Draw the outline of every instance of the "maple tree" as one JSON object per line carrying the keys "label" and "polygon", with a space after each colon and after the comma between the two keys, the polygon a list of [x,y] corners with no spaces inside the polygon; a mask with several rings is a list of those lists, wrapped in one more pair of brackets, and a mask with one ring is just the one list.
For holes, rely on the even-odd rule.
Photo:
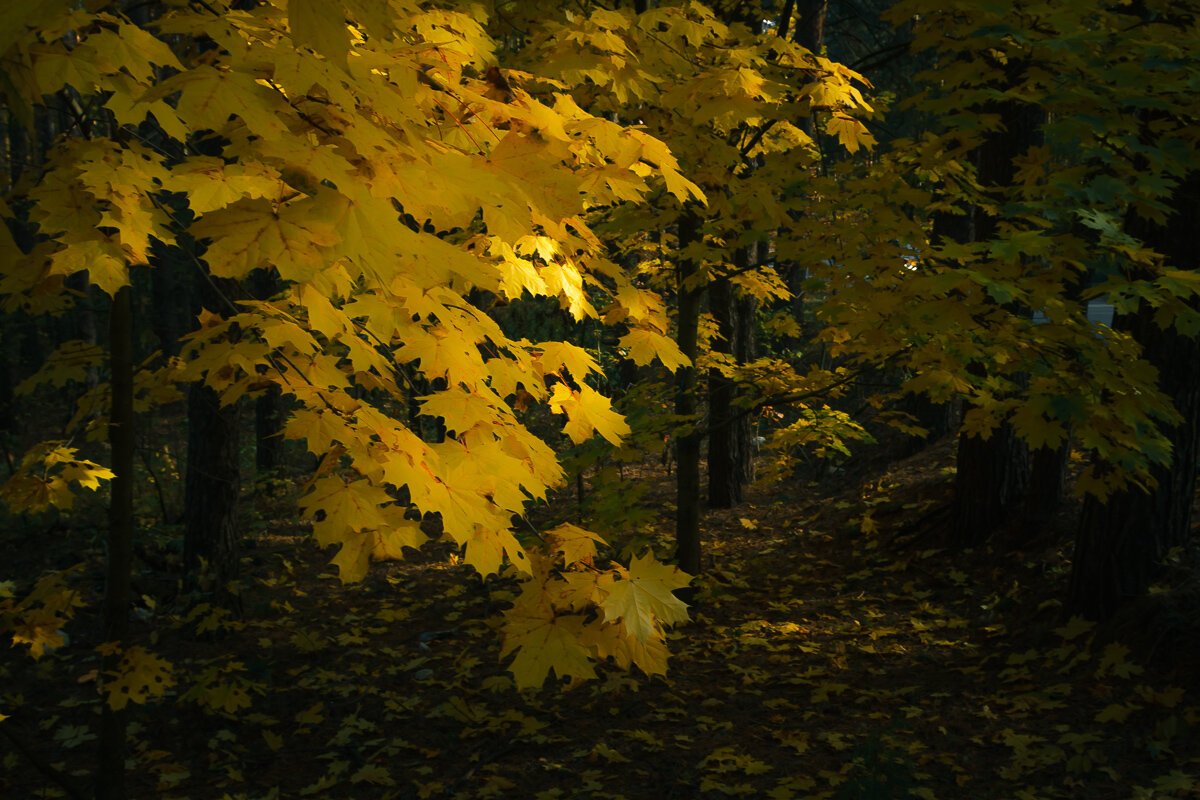
{"label": "maple tree", "polygon": [[[635,199],[659,179],[683,199],[704,198],[657,139],[584,112],[564,93],[535,97],[518,88],[499,100],[484,74],[494,55],[478,19],[459,11],[300,2],[280,5],[175,7],[149,25],[134,25],[117,4],[92,11],[54,4],[25,8],[5,18],[6,103],[21,120],[48,97],[81,97],[98,110],[77,120],[81,135],[57,140],[34,180],[15,187],[25,217],[38,226],[37,243],[26,253],[3,231],[5,308],[53,314],[72,303],[63,279],[80,273],[112,299],[111,384],[88,395],[70,435],[104,438],[106,414],[117,474],[51,442],[33,449],[4,491],[17,509],[69,503],[68,482],[90,489],[114,476],[110,618],[127,617],[130,451],[132,401],[142,413],[184,382],[199,381],[226,405],[274,385],[299,405],[283,429],[323,460],[301,503],[319,544],[339,547],[333,562],[343,582],[361,580],[370,560],[394,558],[427,539],[413,515],[432,514],[482,576],[507,570],[526,575],[527,590],[509,614],[504,636],[519,686],[538,685],[552,670],[559,678],[587,676],[589,658],[613,656],[654,673],[665,669],[662,626],[687,617],[670,592],[688,580],[672,569],[601,567],[592,551],[574,545],[540,557],[509,532],[510,519],[563,478],[552,451],[518,422],[511,403],[519,391],[567,416],[566,435],[579,442],[597,432],[615,442],[628,428],[586,380],[598,368],[590,355],[574,345],[510,339],[466,298],[469,293],[551,295],[576,318],[595,316],[594,291],[626,300],[607,313],[648,337],[666,322],[628,299],[645,293],[609,261],[583,219],[589,207]],[[247,280],[258,270],[272,270],[281,287],[273,299],[231,301],[205,311],[175,361],[143,365],[133,377],[128,342],[130,280],[138,268],[162,268],[155,249],[185,242],[199,243],[192,266],[214,279]],[[134,700],[166,687],[120,647],[124,626],[113,624],[112,675],[119,686],[134,668]],[[412,398],[449,433],[443,441],[424,442],[389,411]],[[414,399],[405,366],[446,387]],[[58,382],[69,344],[50,360],[37,379]],[[661,333],[646,352],[678,358]],[[42,629],[35,644],[53,640],[52,629]],[[13,199],[0,212],[14,219]]]}

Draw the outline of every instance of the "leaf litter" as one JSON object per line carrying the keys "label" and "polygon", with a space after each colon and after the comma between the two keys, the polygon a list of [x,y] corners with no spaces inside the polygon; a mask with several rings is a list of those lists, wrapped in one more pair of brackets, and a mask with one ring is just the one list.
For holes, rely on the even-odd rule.
{"label": "leaf litter", "polygon": [[[131,706],[130,796],[184,798],[655,798],[1148,798],[1195,797],[1200,758],[1196,740],[1195,647],[1167,652],[1135,637],[1127,643],[1081,619],[1063,619],[1056,598],[1063,592],[1070,519],[1040,540],[956,554],[942,547],[938,511],[948,500],[952,449],[946,444],[875,475],[754,494],[737,509],[708,511],[704,518],[706,569],[690,621],[668,632],[671,657],[666,677],[600,665],[595,681],[518,692],[501,662],[498,611],[512,599],[513,587],[494,577],[483,582],[444,545],[430,545],[409,561],[375,565],[363,583],[342,586],[306,530],[284,525],[262,535],[244,563],[243,619],[206,608],[175,616],[165,606],[135,627],[148,648],[174,665],[148,706]],[[25,732],[34,754],[69,774],[87,774],[96,730],[96,659],[85,634],[36,663],[8,659],[1,694],[8,730]],[[60,795],[6,739],[0,741],[0,788],[8,797]],[[654,486],[641,501],[661,510],[654,529],[638,533],[669,554],[671,488],[665,476],[646,471]]]}

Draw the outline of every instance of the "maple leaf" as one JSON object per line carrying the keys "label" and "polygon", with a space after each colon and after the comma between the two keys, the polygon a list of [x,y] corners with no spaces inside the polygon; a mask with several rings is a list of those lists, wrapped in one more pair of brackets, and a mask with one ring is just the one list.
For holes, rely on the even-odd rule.
{"label": "maple leaf", "polygon": [[[290,203],[277,211],[266,199],[247,199],[205,214],[190,230],[196,238],[211,240],[204,257],[212,273],[218,277],[243,278],[255,269],[267,265],[275,266],[283,280],[308,281],[329,262],[323,249],[342,241],[332,222],[326,219],[327,209],[318,210],[316,201],[308,199]],[[334,193],[324,192],[322,196],[331,197]]]}
{"label": "maple leaf", "polygon": [[360,579],[364,573],[367,555],[374,549],[376,542],[374,537],[363,532],[386,527],[389,522],[381,507],[393,502],[393,498],[383,489],[364,479],[347,482],[338,476],[327,476],[314,481],[311,491],[299,501],[307,516],[316,516],[318,511],[324,512],[324,518],[313,523],[313,536],[322,547],[342,543],[342,550],[334,560],[340,567],[339,576],[344,583]]}
{"label": "maple leaf", "polygon": [[1095,628],[1096,623],[1076,614],[1069,619],[1067,625],[1054,629],[1055,633],[1065,640],[1069,641],[1091,631]]}
{"label": "maple leaf", "polygon": [[679,349],[676,343],[668,337],[653,331],[642,329],[634,329],[620,339],[618,346],[629,349],[629,356],[637,365],[642,366],[651,362],[654,358],[658,358],[667,369],[673,371],[682,366],[688,366],[692,363]]}
{"label": "maple leaf", "polygon": [[525,564],[526,556],[524,550],[514,536],[507,530],[488,529],[476,524],[473,535],[467,539],[464,560],[469,564],[482,576],[500,573],[505,554],[522,571],[526,570]]}
{"label": "maple leaf", "polygon": [[563,384],[555,384],[550,400],[550,407],[556,412],[566,414],[569,420],[563,429],[576,445],[592,437],[593,432],[598,433],[615,446],[632,431],[621,415],[613,411],[609,400],[585,384],[578,393]]}
{"label": "maple leaf", "polygon": [[538,345],[540,352],[535,361],[544,375],[555,373],[564,367],[576,382],[580,382],[590,373],[601,373],[600,367],[590,353],[578,346],[568,342],[543,342]]}
{"label": "maple leaf", "polygon": [[21,381],[14,389],[16,394],[21,395],[31,392],[36,386],[46,383],[53,387],[63,387],[70,381],[81,382],[85,379],[89,369],[102,365],[105,360],[105,353],[102,347],[77,339],[63,342],[43,363],[37,372]]}
{"label": "maple leaf", "polygon": [[347,54],[350,44],[350,35],[343,14],[341,3],[331,3],[326,0],[290,0],[288,6],[288,21],[292,36],[297,45],[306,45],[347,70]]}
{"label": "maple leaf", "polygon": [[594,676],[595,672],[587,651],[581,643],[584,616],[577,614],[558,614],[547,604],[519,605],[505,613],[504,640],[501,652],[502,657],[516,651],[509,669],[518,688],[539,688],[551,672],[560,678],[570,677],[582,679]]}
{"label": "maple leaf", "polygon": [[90,239],[86,241],[72,243],[54,253],[50,259],[51,266],[50,274],[69,275],[86,270],[89,280],[112,297],[119,289],[129,284],[129,272],[128,263],[119,245],[106,239]]}
{"label": "maple leaf", "polygon": [[287,127],[277,114],[284,106],[282,98],[261,84],[250,73],[200,64],[165,80],[142,98],[147,101],[160,100],[178,92],[177,111],[181,119],[193,121],[197,128],[210,127],[223,128],[230,116],[238,116],[254,134],[269,140],[279,140],[288,137]]}
{"label": "maple leaf", "polygon": [[585,628],[582,641],[595,649],[598,657],[604,659],[611,657],[620,669],[627,669],[631,666],[636,666],[648,675],[666,675],[669,653],[665,639],[660,632],[656,632],[643,641],[630,636],[622,625],[614,623],[602,623],[597,621],[590,624]]}
{"label": "maple leaf", "polygon": [[407,509],[394,505],[383,508],[383,512],[388,522],[387,527],[374,531],[374,540],[370,554],[371,559],[375,561],[384,561],[401,560],[404,556],[403,552],[406,547],[417,551],[428,539],[417,521],[407,519],[403,516]]}
{"label": "maple leaf", "polygon": [[478,392],[445,391],[421,400],[421,413],[432,418],[442,418],[448,431],[463,434],[480,425],[491,428],[500,420],[500,411],[493,402]]}
{"label": "maple leaf", "polygon": [[835,112],[826,123],[826,132],[835,137],[850,153],[854,153],[864,145],[868,147],[875,145],[875,139],[860,121],[840,112]]}
{"label": "maple leaf", "polygon": [[637,641],[643,643],[659,633],[658,623],[670,625],[686,621],[688,617],[687,606],[671,592],[689,586],[691,578],[676,567],[665,565],[655,559],[652,554],[648,553],[631,561],[626,580],[617,580],[607,588],[607,596],[599,603],[604,610],[606,623],[620,618],[629,632]]}
{"label": "maple leaf", "polygon": [[121,710],[130,702],[145,704],[150,698],[162,696],[176,682],[172,676],[170,663],[140,646],[131,646],[125,650],[119,663],[113,671],[106,673],[107,679],[103,685],[106,701],[113,710]]}
{"label": "maple leaf", "polygon": [[596,534],[578,527],[569,523],[564,523],[544,533],[549,551],[562,554],[564,561],[567,565],[575,563],[591,564],[596,555],[596,543],[604,544],[604,540]]}

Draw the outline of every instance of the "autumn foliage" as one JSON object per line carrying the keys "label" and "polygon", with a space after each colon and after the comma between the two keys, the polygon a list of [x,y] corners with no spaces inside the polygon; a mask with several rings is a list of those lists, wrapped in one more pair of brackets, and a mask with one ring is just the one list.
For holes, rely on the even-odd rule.
{"label": "autumn foliage", "polygon": [[[849,468],[871,445],[926,435],[932,408],[975,444],[1011,440],[1019,459],[1038,453],[1094,507],[1153,491],[1186,528],[1196,473],[1178,468],[1200,445],[1200,390],[1169,363],[1200,332],[1200,280],[1184,235],[1197,203],[1196,13],[1184,4],[897,3],[881,15],[921,73],[873,80],[833,58],[819,25],[802,36],[791,25],[830,3],[698,4],[417,3],[406,0],[173,0],[149,3],[56,1],[15,5],[0,12],[0,86],[10,175],[0,199],[0,304],[5,334],[35,356],[0,400],[37,423],[4,438],[16,446],[0,494],[12,518],[108,528],[98,555],[83,564],[0,580],[0,629],[28,666],[68,659],[102,724],[95,797],[124,797],[125,743],[142,741],[130,715],[173,704],[223,719],[251,716],[270,679],[248,673],[248,648],[286,648],[293,677],[335,645],[350,652],[409,616],[477,615],[417,640],[419,651],[468,627],[494,668],[475,685],[476,656],[460,655],[463,685],[432,680],[449,662],[403,654],[410,695],[387,713],[458,720],[462,731],[534,735],[543,724],[521,710],[497,716],[469,693],[588,688],[597,700],[670,684],[673,651],[695,668],[730,641],[727,683],[762,695],[774,663],[801,670],[789,647],[833,660],[781,678],[819,709],[841,696],[935,726],[934,703],[886,680],[876,695],[838,679],[848,646],[815,643],[836,616],[882,620],[868,637],[847,634],[853,652],[900,660],[928,649],[946,674],[981,669],[960,656],[1010,633],[995,617],[1007,597],[1036,617],[1059,603],[1039,593],[976,586],[953,564],[942,579],[922,573],[941,546],[916,545],[938,504],[915,487],[903,520],[881,490],[762,523],[804,531],[847,576],[791,552],[792,575],[772,572],[760,557],[786,548],[780,530],[735,555],[769,574],[768,620],[731,626],[706,612],[747,615],[752,586],[718,558],[722,540],[701,527],[701,440],[734,483],[795,505],[794,488]],[[257,443],[286,441],[295,470],[259,482],[253,500],[333,570],[271,542],[273,565],[247,580],[165,539],[171,588],[133,586],[134,523],[171,528],[165,487],[182,474],[170,447],[134,449],[135,436],[171,435],[185,405],[193,436],[207,396],[227,422],[266,398],[285,411]],[[1095,624],[1077,616],[1034,624],[1046,650],[1005,653],[1006,713],[1058,710],[1073,685],[1033,686],[1056,669],[1104,704],[1085,721],[1105,726],[1152,706],[1156,758],[1199,716],[1178,688],[1124,685],[1142,672],[1123,643],[1091,640]],[[771,736],[792,757],[823,741],[832,751],[876,747],[817,780],[779,776],[768,796],[870,796],[871,782],[930,799],[926,759],[885,733],[791,731],[779,697]],[[1013,750],[999,774],[1017,781],[1064,761],[1066,793],[1105,772],[1100,735],[1063,725],[1053,742],[994,724],[994,708],[979,700],[991,739]],[[322,702],[278,716],[355,744],[355,758],[302,790],[319,795],[340,782],[397,787],[383,762],[414,744],[361,752],[370,725],[330,720]],[[711,739],[687,785],[699,793],[762,795],[771,765]],[[1137,551],[1136,595],[1182,557],[1179,536],[1141,547],[1081,532],[1078,540]],[[404,604],[360,604],[356,594],[433,573],[448,561],[456,583]],[[296,621],[314,595],[344,613],[342,631]],[[678,470],[675,501],[638,502],[657,485],[648,464]],[[23,750],[66,794],[86,796],[68,770]],[[1164,797],[1185,789],[1186,774],[1136,775]],[[751,537],[761,523],[751,513],[706,519]],[[239,653],[201,658],[180,642],[222,640]],[[139,478],[156,491],[158,523],[130,497]],[[795,592],[823,593],[817,578],[839,588],[816,615]],[[578,758],[615,765],[629,760],[600,741]],[[416,796],[456,796],[463,787],[420,779]],[[173,791],[187,769],[159,764],[157,791]],[[68,630],[94,612],[103,631],[72,643]],[[623,732],[653,759],[665,733]],[[944,765],[937,785],[971,786],[971,775]],[[266,716],[261,738],[273,754],[285,741]],[[1089,300],[1116,311],[1112,326],[1088,318]],[[878,554],[900,541],[911,550],[889,567]],[[850,556],[835,555],[834,527],[854,540]],[[946,610],[956,591],[983,614]],[[1070,569],[1060,553],[1043,559],[1046,572]],[[514,789],[488,777],[478,797]],[[0,693],[0,734],[6,710],[24,699]],[[68,749],[96,737],[71,726]],[[661,523],[674,510],[673,554]],[[280,503],[271,480],[295,496]]]}

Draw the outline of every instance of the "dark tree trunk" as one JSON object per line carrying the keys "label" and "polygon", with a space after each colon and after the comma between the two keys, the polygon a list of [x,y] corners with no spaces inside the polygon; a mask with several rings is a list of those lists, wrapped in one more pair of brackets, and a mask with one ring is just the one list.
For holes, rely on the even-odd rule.
{"label": "dark tree trunk", "polygon": [[1023,497],[1028,480],[1028,449],[1008,425],[1000,425],[986,441],[978,436],[960,435],[956,463],[957,468],[952,516],[952,539],[960,546],[972,546],[982,543],[993,530],[1008,519]]}
{"label": "dark tree trunk", "polygon": [[[757,357],[756,331],[759,305],[758,299],[750,294],[735,299],[734,355],[738,362],[744,364],[751,362]],[[744,484],[752,482],[755,478],[754,458],[756,451],[753,441],[755,433],[753,421],[750,415],[741,412],[733,422],[735,435],[742,444],[738,457],[740,473]],[[766,244],[759,242],[757,251],[758,263],[762,263],[762,258],[766,252]]]}
{"label": "dark tree trunk", "polygon": [[[132,316],[131,290],[127,285],[116,292],[110,313],[109,342],[112,399],[109,423],[109,432],[114,478],[111,485],[107,574],[102,616],[103,641],[124,644],[127,637],[131,586],[133,527],[133,476],[134,446]],[[97,773],[95,792],[96,800],[122,800],[125,796],[126,709],[118,711],[103,702],[99,727]],[[116,668],[120,654],[104,655],[101,664],[102,675]]]}
{"label": "dark tree trunk", "polygon": [[[273,385],[255,399],[255,454],[256,478],[260,480],[277,473],[282,463],[284,416],[283,396],[279,386]],[[256,298],[260,300],[269,300],[278,289],[278,282],[271,271],[261,269],[254,272],[253,287]]]}
{"label": "dark tree trunk", "polygon": [[[676,562],[682,570],[692,575],[699,575],[701,571],[701,556],[699,522],[700,516],[700,466],[701,436],[695,423],[689,421],[684,433],[676,438],[677,511],[676,530]],[[698,355],[698,327],[703,288],[691,284],[699,266],[692,259],[680,257],[677,268],[678,321],[677,344],[684,355],[693,363],[677,371],[676,415],[693,418],[698,409],[696,359]],[[678,221],[678,249],[680,253],[699,237],[700,220],[692,209],[685,209]]]}
{"label": "dark tree trunk", "polygon": [[829,4],[828,0],[800,0],[798,9],[800,18],[797,27],[795,41],[819,56],[825,48],[825,24]]}
{"label": "dark tree trunk", "polygon": [[[188,452],[185,482],[185,514],[184,567],[186,580],[190,588],[210,594],[213,602],[240,610],[236,595],[230,591],[230,584],[238,577],[239,561],[236,521],[237,500],[240,489],[238,404],[222,407],[217,392],[201,383],[192,384],[187,397],[188,427]],[[208,308],[228,308],[231,302],[240,297],[240,284],[199,274],[197,282],[199,300]],[[214,346],[234,346],[231,341]]]}
{"label": "dark tree trunk", "polygon": [[[745,485],[754,479],[750,417],[735,405],[737,390],[736,384],[715,368],[709,370],[708,486],[708,506],[715,508],[731,508],[742,503]],[[737,297],[728,278],[720,278],[709,285],[709,307],[716,321],[720,338],[713,345],[714,351],[732,356],[736,363],[745,363],[753,358],[753,337],[756,302],[753,297]],[[758,248],[756,243],[736,250],[734,264],[740,272],[757,263]]]}
{"label": "dark tree trunk", "polygon": [[[1169,467],[1156,467],[1151,471],[1159,485],[1148,492],[1133,488],[1117,492],[1102,502],[1092,496],[1086,496],[1081,514],[1066,608],[1068,612],[1106,621],[1125,603],[1144,594],[1160,571],[1160,564],[1169,549],[1185,543],[1189,537],[1200,440],[1200,342],[1171,329],[1161,330],[1154,320],[1155,310],[1144,305],[1132,318],[1117,317],[1116,324],[1129,330],[1142,345],[1144,355],[1159,371],[1159,388],[1170,397],[1184,421],[1167,432],[1173,444],[1173,459]],[[1172,267],[1196,269],[1200,264],[1196,231],[1200,229],[1200,175],[1194,175],[1175,192],[1175,211],[1164,228],[1154,228],[1141,221],[1131,221],[1127,226],[1130,232],[1165,255]]]}
{"label": "dark tree trunk", "polygon": [[196,268],[187,254],[180,247],[163,247],[154,254],[155,263],[150,271],[151,292],[153,301],[150,307],[150,323],[163,355],[168,357],[178,354],[181,337],[188,332],[195,319],[193,301],[186,282],[180,278]]}
{"label": "dark tree trunk", "polygon": [[192,586],[212,594],[223,605],[234,601],[227,584],[238,576],[238,541],[236,525],[236,508],[239,489],[238,438],[237,404],[221,407],[217,393],[207,386],[197,383],[192,386],[188,395],[188,453],[185,490],[185,520],[184,569]]}
{"label": "dark tree trunk", "polygon": [[[732,508],[742,501],[743,478],[739,468],[739,448],[745,446],[746,442],[740,442],[734,427],[736,383],[716,368],[710,368],[708,378],[709,419],[708,434],[708,505],[713,508]],[[719,339],[713,342],[713,351],[731,356],[733,351],[735,304],[732,287],[728,278],[722,277],[709,284],[709,309],[716,321]]]}
{"label": "dark tree trunk", "polygon": [[1043,447],[1032,452],[1030,476],[1025,502],[1023,518],[1035,527],[1045,522],[1060,508],[1066,497],[1067,471],[1070,449],[1069,442],[1065,442],[1057,448]]}
{"label": "dark tree trunk", "polygon": [[256,478],[261,480],[277,473],[282,463],[284,413],[281,389],[277,386],[273,386],[255,399]]}
{"label": "dark tree trunk", "polygon": [[1067,604],[1068,612],[1099,620],[1107,620],[1125,603],[1144,594],[1158,574],[1162,559],[1171,548],[1185,543],[1190,533],[1192,501],[1196,479],[1197,435],[1200,412],[1200,348],[1196,340],[1171,331],[1162,331],[1149,319],[1153,311],[1138,315],[1139,336],[1147,356],[1160,368],[1160,386],[1172,399],[1178,411],[1185,416],[1185,422],[1169,432],[1174,448],[1172,465],[1151,471],[1159,486],[1147,492],[1132,488],[1116,492],[1103,502],[1090,495],[1085,498],[1078,531]]}
{"label": "dark tree trunk", "polygon": [[[965,434],[960,434],[950,539],[960,546],[973,546],[981,543],[1018,508],[1029,480],[1029,449],[1016,437],[1008,422],[1002,422],[988,440]],[[1035,142],[1043,115],[1038,108],[1007,102],[985,110],[1000,114],[1004,128],[991,134],[975,153],[980,183],[986,187],[1006,187],[1011,183],[1014,173],[1014,158],[1025,152]],[[976,208],[973,216],[975,241],[987,242],[997,234],[998,218]]]}

